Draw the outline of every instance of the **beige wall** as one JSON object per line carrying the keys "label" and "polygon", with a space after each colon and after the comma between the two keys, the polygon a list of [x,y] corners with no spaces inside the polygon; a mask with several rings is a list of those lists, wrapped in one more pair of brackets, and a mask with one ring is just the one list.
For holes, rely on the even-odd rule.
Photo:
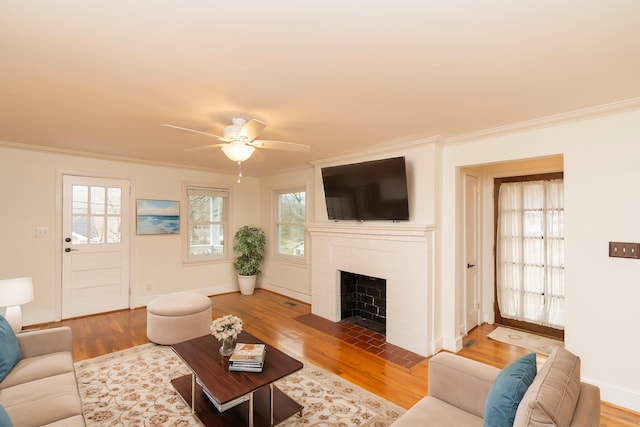
{"label": "beige wall", "polygon": [[[151,296],[176,290],[191,289],[207,294],[212,294],[238,289],[230,260],[213,264],[182,264],[182,235],[136,236],[135,231],[135,198],[174,200],[182,200],[182,187],[184,182],[229,186],[232,190],[231,219],[231,232],[245,224],[260,224],[259,179],[244,176],[241,184],[236,184],[237,176],[190,170],[146,165],[18,149],[0,147],[0,192],[2,199],[0,234],[2,241],[0,248],[0,277],[5,278],[24,276],[33,276],[36,300],[23,306],[24,324],[28,325],[54,320],[60,315],[56,302],[56,293],[60,284],[59,255],[61,248],[59,205],[60,195],[59,175],[64,172],[130,179],[132,186],[131,207],[131,268],[132,306],[145,305]],[[35,227],[48,227],[49,238],[35,238]],[[180,207],[184,214],[184,202]]]}
{"label": "beige wall", "polygon": [[[565,188],[565,219],[566,347],[582,357],[582,373],[585,380],[601,386],[603,400],[640,411],[640,372],[636,368],[640,343],[637,339],[637,303],[640,299],[640,260],[608,258],[608,241],[640,242],[640,227],[638,223],[640,168],[640,110],[637,110],[491,137],[482,138],[446,146],[443,155],[443,194],[441,231],[442,239],[438,252],[442,276],[438,284],[441,294],[442,337],[445,349],[457,350],[461,341],[456,314],[460,308],[457,296],[461,288],[464,269],[459,254],[462,230],[458,213],[462,205],[459,183],[464,169],[492,163],[559,155],[564,158]],[[489,268],[491,254],[485,254],[484,268]],[[485,290],[494,284],[484,282]]]}
{"label": "beige wall", "polygon": [[[640,341],[636,340],[638,325],[635,314],[640,295],[640,260],[608,258],[608,241],[640,242],[638,183],[640,179],[640,110],[636,110],[451,143],[435,139],[418,141],[381,152],[373,152],[341,159],[330,159],[312,166],[259,179],[246,177],[237,185],[235,175],[228,175],[126,163],[0,147],[0,193],[2,197],[0,229],[0,277],[33,276],[36,287],[36,300],[24,306],[26,323],[51,320],[55,309],[57,234],[57,174],[60,169],[131,178],[135,197],[180,200],[182,181],[229,184],[233,190],[233,229],[245,224],[262,225],[270,238],[273,234],[270,226],[273,189],[307,186],[309,222],[327,221],[318,166],[406,154],[409,165],[412,223],[435,226],[436,242],[434,281],[434,337],[442,348],[457,350],[460,345],[460,292],[463,276],[461,212],[462,201],[461,180],[465,170],[482,170],[498,163],[514,165],[514,161],[553,157],[564,160],[566,205],[566,346],[581,356],[584,379],[600,386],[605,400],[640,412],[640,373],[636,368],[636,356],[640,351]],[[230,263],[182,266],[180,241],[178,236],[133,236],[132,281],[137,301],[144,302],[149,295],[187,287],[214,292],[236,286]],[[310,301],[310,260],[295,264],[279,261],[269,248],[260,286],[306,301]],[[489,318],[493,294],[491,246],[485,241],[491,234],[487,221],[483,221],[483,306]],[[491,173],[484,171],[483,207],[492,202],[488,184]],[[35,226],[49,226],[50,238],[35,239]]]}

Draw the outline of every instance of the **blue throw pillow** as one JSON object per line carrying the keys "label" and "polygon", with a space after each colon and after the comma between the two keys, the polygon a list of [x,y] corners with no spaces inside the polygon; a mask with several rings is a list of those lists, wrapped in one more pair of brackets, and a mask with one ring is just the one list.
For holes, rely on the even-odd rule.
{"label": "blue throw pillow", "polygon": [[0,382],[4,379],[9,372],[21,358],[21,354],[16,336],[11,326],[4,317],[5,316],[0,315]]}
{"label": "blue throw pillow", "polygon": [[9,416],[6,411],[2,405],[0,405],[0,427],[13,427],[13,424]]}
{"label": "blue throw pillow", "polygon": [[509,427],[513,426],[515,415],[519,404],[527,390],[533,381],[537,373],[536,357],[535,353],[531,353],[510,364],[500,372],[491,386],[486,399],[484,417],[484,427]]}

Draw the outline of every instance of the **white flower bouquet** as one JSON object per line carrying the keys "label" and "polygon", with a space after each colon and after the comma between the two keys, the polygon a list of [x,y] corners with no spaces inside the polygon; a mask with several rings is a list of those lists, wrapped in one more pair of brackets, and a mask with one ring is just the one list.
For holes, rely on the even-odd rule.
{"label": "white flower bouquet", "polygon": [[216,319],[211,323],[210,328],[212,335],[219,340],[224,340],[230,338],[237,339],[238,334],[242,331],[242,320],[235,316],[230,314],[221,317]]}

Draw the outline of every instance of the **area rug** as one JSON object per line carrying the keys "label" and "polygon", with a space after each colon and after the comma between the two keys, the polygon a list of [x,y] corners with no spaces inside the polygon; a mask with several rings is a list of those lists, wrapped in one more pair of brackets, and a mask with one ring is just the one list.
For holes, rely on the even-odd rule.
{"label": "area rug", "polygon": [[565,346],[562,341],[514,329],[503,327],[498,327],[487,336],[490,338],[505,343],[518,346],[534,352],[548,356],[556,346]]}
{"label": "area rug", "polygon": [[[87,426],[126,426],[147,427],[166,426],[180,427],[203,426],[198,420],[191,415],[190,409],[176,392],[170,382],[171,378],[190,373],[188,369],[169,347],[152,344],[145,344],[140,346],[75,363],[75,367]],[[356,426],[383,427],[389,425],[406,411],[402,408],[375,395],[323,369],[304,361],[305,368],[275,383],[279,388],[303,406],[302,416],[293,415],[278,426],[293,427],[301,426],[310,427],[343,427]]]}

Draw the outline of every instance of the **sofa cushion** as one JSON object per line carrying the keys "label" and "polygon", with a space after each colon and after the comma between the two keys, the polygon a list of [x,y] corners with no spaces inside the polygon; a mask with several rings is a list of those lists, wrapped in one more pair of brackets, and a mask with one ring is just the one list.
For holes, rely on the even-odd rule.
{"label": "sofa cushion", "polygon": [[537,373],[536,358],[535,352],[521,358],[504,368],[498,375],[489,390],[485,404],[484,423],[484,427],[497,427],[512,426],[519,404],[525,393],[533,381]]}
{"label": "sofa cushion", "polygon": [[75,416],[52,422],[41,427],[85,427],[86,425],[83,415],[75,415]]}
{"label": "sofa cushion", "polygon": [[70,352],[59,352],[28,358],[24,358],[19,361],[0,384],[0,390],[39,379],[64,373],[74,372],[73,360]]}
{"label": "sofa cushion", "polygon": [[532,424],[538,426],[550,426],[565,427],[570,425],[572,420],[579,396],[581,387],[580,380],[580,358],[562,347],[557,347],[551,354],[523,398],[515,418],[514,426],[527,426]]}
{"label": "sofa cushion", "polygon": [[13,427],[13,424],[6,411],[2,405],[0,405],[0,427]]}
{"label": "sofa cushion", "polygon": [[4,317],[5,316],[0,315],[0,381],[4,380],[9,372],[21,358],[21,354],[16,336],[11,326]]}
{"label": "sofa cushion", "polygon": [[392,427],[439,427],[444,426],[467,427],[482,427],[483,422],[481,418],[450,404],[431,396],[427,396],[411,407],[408,411],[392,424]]}
{"label": "sofa cushion", "polygon": [[4,407],[16,426],[27,427],[41,427],[55,422],[82,415],[82,403],[78,396],[78,389],[75,374],[71,372],[33,381],[5,389],[0,392],[0,402]]}

